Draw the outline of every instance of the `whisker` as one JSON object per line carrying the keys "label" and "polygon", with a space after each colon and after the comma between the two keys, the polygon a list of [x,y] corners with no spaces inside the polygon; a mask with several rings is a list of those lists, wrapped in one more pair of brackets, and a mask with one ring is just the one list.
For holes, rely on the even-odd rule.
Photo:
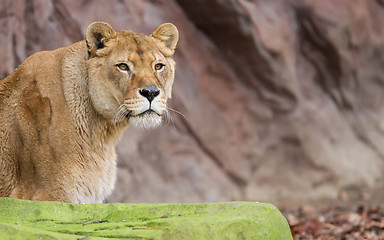
{"label": "whisker", "polygon": [[126,110],[123,104],[119,114],[119,121],[121,121],[126,116],[127,108]]}
{"label": "whisker", "polygon": [[165,118],[169,120],[169,116],[170,117],[168,109],[165,109],[164,114]]}
{"label": "whisker", "polygon": [[165,116],[168,121],[168,122],[172,123],[173,128],[176,129],[176,127],[173,120],[172,116],[169,112],[167,108],[165,111]]}
{"label": "whisker", "polygon": [[188,121],[190,120],[182,113],[172,108],[167,106],[166,109],[174,112],[179,114],[180,115],[185,119]]}
{"label": "whisker", "polygon": [[120,105],[117,110],[115,117],[114,116],[114,121],[113,122],[116,127],[117,122],[119,121],[122,108],[122,105]]}
{"label": "whisker", "polygon": [[121,104],[118,108],[114,118],[113,121],[113,125],[116,127],[118,123],[119,122],[123,120],[130,111],[126,109],[124,104]]}

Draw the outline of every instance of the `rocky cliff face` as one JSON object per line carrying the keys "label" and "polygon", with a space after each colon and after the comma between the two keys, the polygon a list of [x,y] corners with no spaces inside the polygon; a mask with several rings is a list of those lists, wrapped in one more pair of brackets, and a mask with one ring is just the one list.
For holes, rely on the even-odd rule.
{"label": "rocky cliff face", "polygon": [[295,202],[326,198],[336,199],[338,192],[363,189],[372,190],[383,183],[384,157],[384,27],[384,3],[380,0],[278,0],[274,1],[250,0],[168,0],[125,1],[51,0],[5,0],[0,3],[0,73],[3,78],[29,55],[37,51],[54,49],[82,39],[86,28],[92,21],[101,20],[108,22],[116,29],[131,29],[149,34],[159,23],[172,22],[178,26],[181,37],[176,54],[177,70],[173,98],[169,105],[180,113],[174,112],[168,122],[159,129],[148,132],[129,129],[118,147],[119,163],[118,184],[109,201],[134,202],[195,202],[241,200],[271,201],[277,203]]}

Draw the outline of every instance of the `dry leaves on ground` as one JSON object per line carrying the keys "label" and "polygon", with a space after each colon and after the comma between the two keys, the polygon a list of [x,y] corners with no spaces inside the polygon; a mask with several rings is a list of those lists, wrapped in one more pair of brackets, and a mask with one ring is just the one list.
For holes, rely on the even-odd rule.
{"label": "dry leaves on ground", "polygon": [[384,240],[384,204],[382,205],[377,205],[367,206],[361,205],[356,210],[348,212],[344,211],[339,208],[330,208],[327,210],[319,211],[311,206],[301,206],[297,211],[293,211],[286,214],[287,219],[291,228],[292,234],[294,240],[302,240],[309,239],[318,240],[322,239],[333,240],[339,239],[348,240],[362,239],[373,240]]}

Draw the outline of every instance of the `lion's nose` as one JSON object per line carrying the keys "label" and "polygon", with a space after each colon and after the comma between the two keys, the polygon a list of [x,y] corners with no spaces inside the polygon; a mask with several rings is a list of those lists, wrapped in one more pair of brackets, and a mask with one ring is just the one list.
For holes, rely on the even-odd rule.
{"label": "lion's nose", "polygon": [[140,90],[139,91],[140,94],[148,99],[149,102],[152,102],[154,98],[158,96],[160,94],[160,90],[154,85],[151,86],[147,88],[144,88]]}

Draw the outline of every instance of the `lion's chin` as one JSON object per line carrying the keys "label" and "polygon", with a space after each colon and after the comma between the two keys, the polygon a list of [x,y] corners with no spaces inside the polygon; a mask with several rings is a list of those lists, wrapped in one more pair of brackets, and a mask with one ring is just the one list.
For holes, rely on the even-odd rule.
{"label": "lion's chin", "polygon": [[136,116],[132,116],[129,118],[129,122],[131,126],[142,129],[152,129],[158,127],[162,122],[162,117],[156,113],[151,111],[152,112],[147,112]]}

